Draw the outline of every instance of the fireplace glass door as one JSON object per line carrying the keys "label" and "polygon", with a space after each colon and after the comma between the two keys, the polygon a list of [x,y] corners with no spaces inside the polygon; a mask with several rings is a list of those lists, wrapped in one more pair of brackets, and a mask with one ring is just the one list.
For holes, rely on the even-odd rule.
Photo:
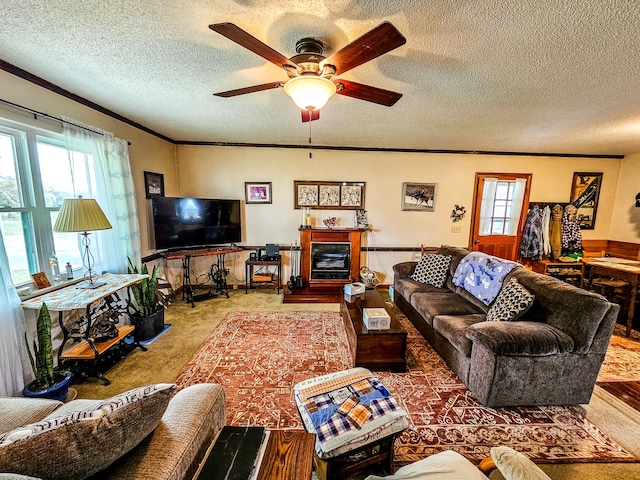
{"label": "fireplace glass door", "polygon": [[321,280],[326,279],[349,279],[350,271],[350,256],[351,244],[348,242],[311,242],[311,279]]}

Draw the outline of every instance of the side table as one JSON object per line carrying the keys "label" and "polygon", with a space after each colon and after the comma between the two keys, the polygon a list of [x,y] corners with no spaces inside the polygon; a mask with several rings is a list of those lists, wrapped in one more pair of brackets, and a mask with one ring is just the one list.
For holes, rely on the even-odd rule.
{"label": "side table", "polygon": [[[262,283],[275,284],[278,294],[279,292],[282,280],[281,274],[282,268],[282,259],[280,255],[277,260],[255,260],[247,259],[245,263],[246,276],[245,289],[245,293],[248,293],[248,289],[253,287],[254,283]],[[277,281],[255,282],[253,281],[254,269],[257,266],[276,266]]]}

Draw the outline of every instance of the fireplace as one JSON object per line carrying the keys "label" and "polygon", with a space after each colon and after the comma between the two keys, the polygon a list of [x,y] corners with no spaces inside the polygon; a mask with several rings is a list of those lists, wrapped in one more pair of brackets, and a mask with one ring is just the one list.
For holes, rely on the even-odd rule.
{"label": "fireplace", "polygon": [[353,281],[359,281],[362,229],[339,228],[300,228],[300,235],[301,255],[300,262],[300,274],[303,284],[303,288],[285,289],[283,303],[335,303],[339,302],[344,285]]}
{"label": "fireplace", "polygon": [[346,280],[350,279],[350,258],[351,244],[347,243],[311,242],[311,280],[322,279],[339,279]]}

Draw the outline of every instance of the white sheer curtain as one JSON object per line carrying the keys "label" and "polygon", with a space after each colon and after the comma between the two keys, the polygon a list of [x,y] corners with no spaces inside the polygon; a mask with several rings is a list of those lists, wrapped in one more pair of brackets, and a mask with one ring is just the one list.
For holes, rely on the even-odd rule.
{"label": "white sheer curtain", "polygon": [[[492,217],[493,215],[495,198],[498,182],[498,178],[485,178],[483,184],[482,202],[481,203],[479,229],[479,235],[491,235],[493,223]],[[517,178],[515,182],[510,211],[508,216],[509,220],[504,231],[504,235],[516,235],[523,204],[524,196],[526,188],[526,179],[521,178]]]}
{"label": "white sheer curtain", "polygon": [[[78,121],[64,117],[64,130],[68,150],[87,152],[93,156],[95,168],[95,184],[93,188],[94,196],[112,225],[113,229],[93,232],[91,242],[99,242],[101,255],[96,257],[95,271],[100,272],[104,270],[114,273],[123,273],[127,272],[128,256],[137,266],[141,260],[140,235],[135,198],[135,192],[129,159],[127,142],[116,137],[111,133],[102,131],[92,126],[84,125]],[[92,250],[95,256],[96,250]]]}
{"label": "white sheer curtain", "polygon": [[526,179],[520,178],[516,178],[510,213],[510,219],[508,231],[504,231],[506,235],[516,235],[517,233],[519,221],[522,210],[525,190],[526,188]]}
{"label": "white sheer curtain", "polygon": [[26,329],[23,309],[20,306],[20,300],[12,280],[6,251],[2,234],[0,236],[0,340],[0,390],[0,396],[20,396],[24,385],[34,379],[27,354],[24,337]]}
{"label": "white sheer curtain", "polygon": [[495,195],[497,187],[498,179],[496,178],[485,178],[483,184],[483,192],[481,204],[479,227],[479,235],[490,235],[492,230],[492,219]]}

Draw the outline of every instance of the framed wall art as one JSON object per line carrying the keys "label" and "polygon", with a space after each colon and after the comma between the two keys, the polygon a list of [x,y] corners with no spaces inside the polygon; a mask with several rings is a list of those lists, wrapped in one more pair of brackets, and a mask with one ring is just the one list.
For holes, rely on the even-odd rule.
{"label": "framed wall art", "polygon": [[404,182],[402,188],[402,211],[410,211],[435,212],[436,184]]}
{"label": "framed wall art", "polygon": [[575,172],[573,176],[570,201],[577,209],[577,218],[581,229],[594,229],[600,190],[602,179],[602,172]]}
{"label": "framed wall art", "polygon": [[272,204],[272,182],[245,182],[245,200],[247,204]]}
{"label": "framed wall art", "polygon": [[145,190],[146,198],[149,199],[155,196],[159,196],[164,197],[164,176],[163,174],[146,171],[144,171],[144,176]]}
{"label": "framed wall art", "polygon": [[349,209],[364,209],[365,187],[365,182],[315,181],[294,181],[294,209],[300,209],[301,208],[346,210]]}

